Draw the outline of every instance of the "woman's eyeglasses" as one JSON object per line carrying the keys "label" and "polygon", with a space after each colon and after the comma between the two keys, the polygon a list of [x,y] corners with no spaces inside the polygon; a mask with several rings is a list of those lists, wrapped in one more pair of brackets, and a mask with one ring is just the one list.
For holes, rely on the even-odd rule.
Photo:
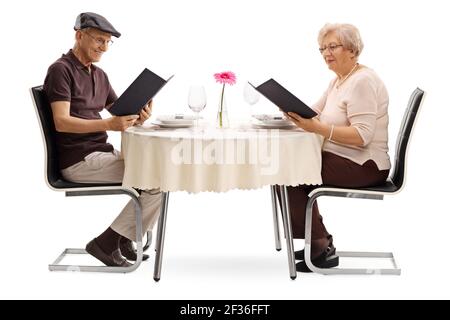
{"label": "woman's eyeglasses", "polygon": [[327,48],[330,52],[334,52],[338,47],[343,47],[343,45],[341,44],[335,44],[333,43],[326,46],[319,48],[320,53],[323,54]]}

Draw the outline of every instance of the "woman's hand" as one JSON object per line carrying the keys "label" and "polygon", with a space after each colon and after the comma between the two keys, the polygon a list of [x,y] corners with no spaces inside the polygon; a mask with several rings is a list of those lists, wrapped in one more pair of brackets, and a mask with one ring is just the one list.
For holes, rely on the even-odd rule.
{"label": "woman's hand", "polygon": [[288,112],[290,113],[284,113],[285,116],[289,119],[294,122],[295,125],[304,130],[308,132],[311,132],[318,133],[320,128],[321,128],[321,123],[316,117],[309,119],[304,118],[293,112]]}

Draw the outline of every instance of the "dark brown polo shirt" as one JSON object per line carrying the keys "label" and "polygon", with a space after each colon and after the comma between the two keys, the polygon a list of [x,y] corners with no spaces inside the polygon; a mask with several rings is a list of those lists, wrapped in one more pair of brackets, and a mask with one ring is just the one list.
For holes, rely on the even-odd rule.
{"label": "dark brown polo shirt", "polygon": [[[117,96],[111,86],[105,72],[95,65],[91,65],[91,72],[78,60],[71,50],[52,64],[49,68],[44,83],[44,89],[50,102],[61,101],[66,101],[70,102],[70,112],[71,116],[83,119],[101,119],[99,112],[108,105],[116,100]],[[109,152],[113,150],[113,146],[106,142],[108,137],[105,131],[86,133],[82,134],[76,133],[56,133],[56,142],[58,150],[60,169],[64,169],[74,164],[84,160],[85,156],[93,152],[98,151]]]}

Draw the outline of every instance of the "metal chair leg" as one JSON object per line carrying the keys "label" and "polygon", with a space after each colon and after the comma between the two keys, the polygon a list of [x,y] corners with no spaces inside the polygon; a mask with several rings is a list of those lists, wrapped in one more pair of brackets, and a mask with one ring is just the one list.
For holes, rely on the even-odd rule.
{"label": "metal chair leg", "polygon": [[152,241],[152,231],[147,231],[146,236],[146,243],[143,248],[143,250],[144,252],[148,250],[151,245]]}
{"label": "metal chair leg", "polygon": [[306,209],[305,236],[305,261],[310,270],[316,273],[325,274],[379,274],[400,275],[402,270],[398,268],[393,255],[391,252],[363,252],[341,251],[337,251],[336,254],[340,257],[365,258],[386,258],[392,261],[394,268],[388,268],[384,269],[376,268],[319,268],[312,264],[311,257],[311,247],[312,225],[312,210],[314,202],[321,196],[332,196],[352,198],[357,198],[382,200],[384,196],[376,195],[350,193],[342,193],[326,191],[320,191],[312,196],[308,201]]}
{"label": "metal chair leg", "polygon": [[279,226],[278,213],[277,206],[278,200],[277,202],[276,186],[271,186],[271,194],[272,204],[273,220],[274,228],[275,242],[276,250],[279,251],[282,249],[281,244]]}
{"label": "metal chair leg", "polygon": [[136,233],[137,259],[134,264],[128,267],[91,266],[75,265],[61,265],[59,264],[64,257],[69,254],[88,254],[84,249],[78,249],[68,248],[63,251],[53,263],[49,265],[49,271],[67,271],[90,272],[124,273],[132,272],[138,268],[142,261],[143,250],[142,239],[142,208],[137,196],[133,191],[122,189],[117,189],[115,190],[99,190],[77,191],[67,191],[65,196],[81,196],[104,195],[126,194],[132,198],[135,206],[136,228]]}
{"label": "metal chair leg", "polygon": [[169,196],[169,192],[162,192],[162,200],[161,211],[158,223],[158,230],[156,244],[156,253],[154,271],[154,281],[159,281],[160,280],[162,264],[164,244],[167,213],[168,204]]}
{"label": "metal chair leg", "polygon": [[289,206],[288,195],[286,186],[281,186],[281,205],[283,217],[284,233],[285,233],[287,249],[288,257],[289,271],[291,279],[296,279],[297,274],[296,272],[294,255],[293,242],[292,229],[290,215],[290,210]]}

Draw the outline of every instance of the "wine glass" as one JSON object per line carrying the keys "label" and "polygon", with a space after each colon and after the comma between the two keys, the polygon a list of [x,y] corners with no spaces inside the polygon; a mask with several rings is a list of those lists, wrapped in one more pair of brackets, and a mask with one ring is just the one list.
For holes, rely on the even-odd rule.
{"label": "wine glass", "polygon": [[196,114],[195,119],[196,122],[195,125],[198,128],[199,114],[205,107],[207,102],[205,89],[203,86],[199,85],[191,85],[189,89],[188,104],[190,109]]}
{"label": "wine glass", "polygon": [[243,93],[244,99],[250,106],[250,115],[252,116],[253,114],[252,110],[252,106],[258,102],[260,97],[260,94],[247,82],[244,87],[244,89]]}

